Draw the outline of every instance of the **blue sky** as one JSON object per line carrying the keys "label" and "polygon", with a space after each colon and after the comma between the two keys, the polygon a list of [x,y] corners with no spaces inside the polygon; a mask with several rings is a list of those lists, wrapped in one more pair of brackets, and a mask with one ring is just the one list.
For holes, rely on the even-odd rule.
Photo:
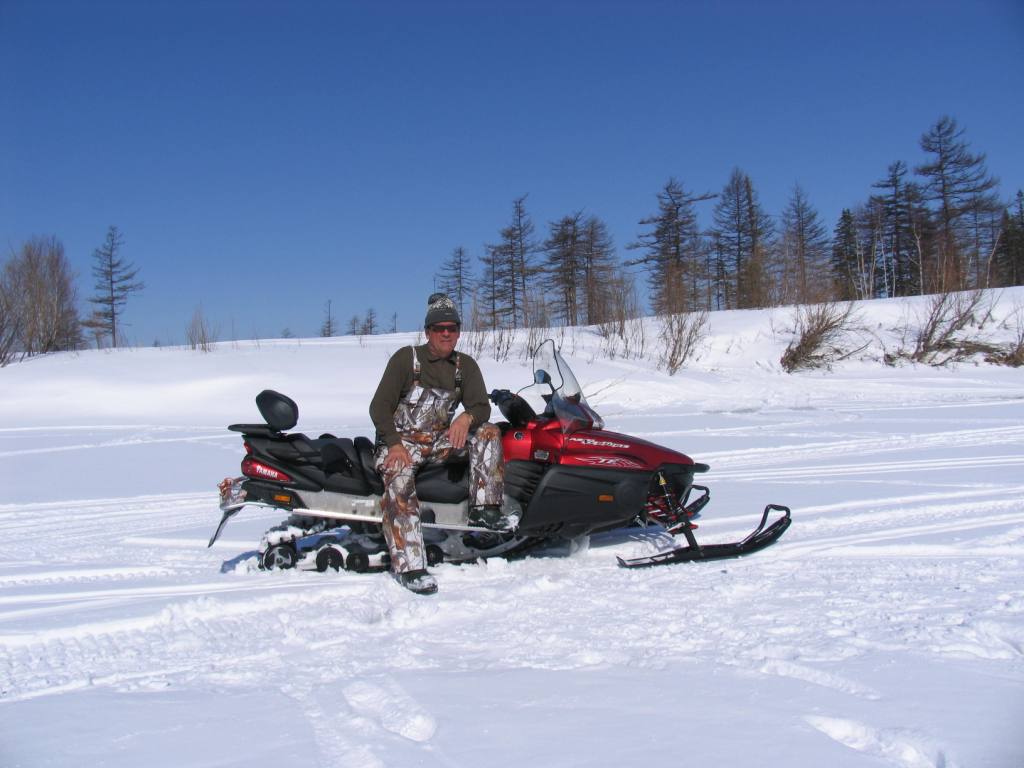
{"label": "blue sky", "polygon": [[[300,335],[316,335],[329,298],[340,323],[372,306],[382,319],[397,311],[401,330],[419,326],[435,272],[456,245],[476,256],[509,220],[513,198],[528,194],[527,207],[542,237],[549,221],[580,209],[606,220],[621,254],[638,233],[638,220],[656,211],[656,194],[672,175],[694,192],[719,191],[735,166],[750,174],[768,212],[778,216],[798,182],[831,230],[842,208],[862,202],[893,160],[921,163],[918,137],[944,113],[956,118],[1009,199],[1024,183],[1024,4],[1018,0],[962,2],[460,2],[188,2],[0,0],[0,242],[6,255],[31,235],[57,235],[79,273],[82,298],[92,294],[91,253],[115,223],[147,289],[131,299],[124,317],[132,343],[180,343],[195,308],[200,305],[223,339],[278,335],[285,326]],[[707,225],[713,203],[701,210]]]}

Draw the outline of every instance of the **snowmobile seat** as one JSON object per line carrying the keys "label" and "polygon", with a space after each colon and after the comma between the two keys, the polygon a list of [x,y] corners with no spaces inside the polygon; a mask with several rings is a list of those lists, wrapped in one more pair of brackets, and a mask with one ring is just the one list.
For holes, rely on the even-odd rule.
{"label": "snowmobile seat", "polygon": [[469,497],[469,483],[468,460],[461,457],[453,461],[449,461],[439,464],[426,464],[417,471],[415,480],[417,496],[423,501],[428,502],[458,504]]}
{"label": "snowmobile seat", "polygon": [[347,474],[361,474],[362,471],[358,457],[351,439],[331,437],[322,437],[312,442],[314,446],[319,448],[325,473],[330,474],[338,472],[343,472]]}
{"label": "snowmobile seat", "polygon": [[294,433],[281,436],[267,445],[265,449],[270,455],[284,462],[306,464],[318,467],[322,466],[323,460],[320,447],[315,445],[304,433]]}
{"label": "snowmobile seat", "polygon": [[[468,497],[469,487],[468,456],[463,454],[443,463],[427,465],[418,470],[416,476],[417,494],[421,500],[445,503],[459,503]],[[375,467],[374,456],[374,443],[364,436],[354,438],[353,444],[366,480],[372,492],[376,494],[383,494],[384,488],[383,482]]]}
{"label": "snowmobile seat", "polygon": [[383,483],[375,468],[373,455],[374,451],[374,443],[365,436],[359,436],[354,439],[353,444],[359,460],[358,466],[361,467],[364,477],[372,492],[376,494],[382,494],[384,489]]}

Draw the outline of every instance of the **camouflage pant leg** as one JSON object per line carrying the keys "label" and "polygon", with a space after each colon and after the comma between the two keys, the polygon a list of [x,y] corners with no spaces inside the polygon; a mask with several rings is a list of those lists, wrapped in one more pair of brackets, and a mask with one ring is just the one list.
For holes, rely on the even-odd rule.
{"label": "camouflage pant leg", "polygon": [[471,481],[469,502],[471,506],[484,505],[501,505],[503,500],[504,467],[501,434],[497,426],[485,421],[469,439],[469,448]]}
{"label": "camouflage pant leg", "polygon": [[391,557],[391,570],[397,574],[426,568],[425,552],[414,477],[416,467],[423,461],[419,445],[402,441],[413,460],[412,464],[397,470],[384,469],[384,459],[387,454],[387,447],[383,446],[378,450],[375,465],[384,482],[384,491],[381,503],[383,521],[382,527]]}
{"label": "camouflage pant leg", "polygon": [[466,446],[460,449],[454,449],[449,441],[447,432],[439,433],[429,455],[424,461],[443,462],[454,456],[469,456],[470,473],[469,506],[492,505],[501,505],[503,501],[504,467],[501,433],[498,427],[486,421],[474,433],[469,435]]}

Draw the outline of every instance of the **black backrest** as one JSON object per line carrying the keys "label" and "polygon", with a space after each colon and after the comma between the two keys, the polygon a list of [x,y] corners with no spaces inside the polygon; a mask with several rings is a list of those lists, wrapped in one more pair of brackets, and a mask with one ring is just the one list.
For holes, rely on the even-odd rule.
{"label": "black backrest", "polygon": [[359,458],[363,473],[366,480],[373,492],[379,494],[383,493],[383,482],[375,469],[373,456],[374,452],[374,442],[363,436],[354,438],[353,443]]}
{"label": "black backrest", "polygon": [[270,427],[279,432],[289,430],[296,425],[298,418],[298,406],[290,397],[269,389],[259,393],[256,398],[256,403],[261,415]]}

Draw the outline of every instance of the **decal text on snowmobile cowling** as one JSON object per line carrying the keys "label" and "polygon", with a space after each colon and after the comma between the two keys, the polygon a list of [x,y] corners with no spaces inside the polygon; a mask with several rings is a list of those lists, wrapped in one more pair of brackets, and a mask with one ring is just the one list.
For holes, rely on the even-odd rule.
{"label": "decal text on snowmobile cowling", "polygon": [[574,442],[578,442],[590,446],[621,448],[629,448],[630,445],[607,440],[600,440],[588,437],[573,436],[568,439]]}

